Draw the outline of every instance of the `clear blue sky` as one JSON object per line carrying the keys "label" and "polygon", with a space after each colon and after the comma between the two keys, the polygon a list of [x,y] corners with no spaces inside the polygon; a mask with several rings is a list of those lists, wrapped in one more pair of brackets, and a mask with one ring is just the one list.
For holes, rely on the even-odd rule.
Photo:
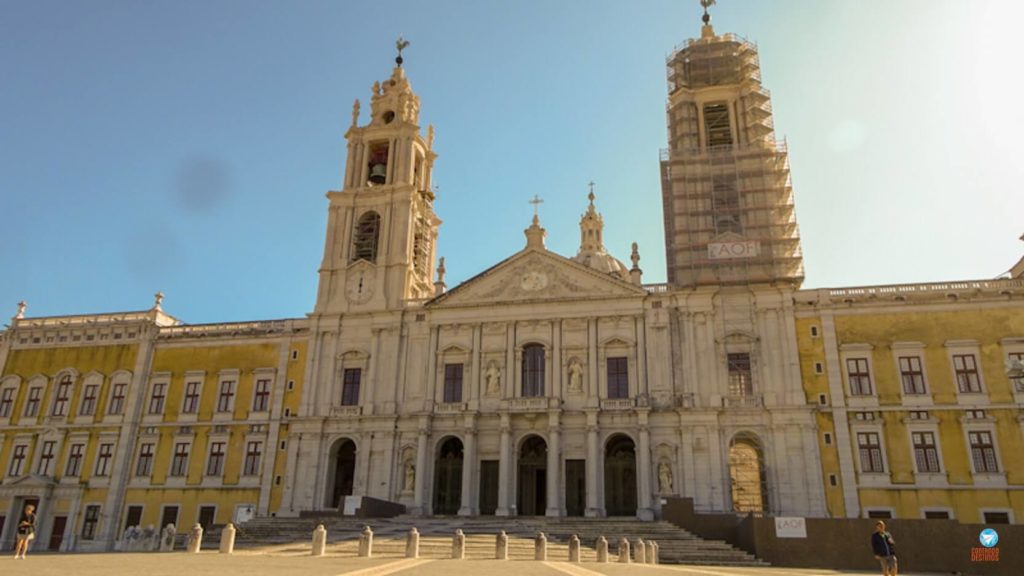
{"label": "clear blue sky", "polygon": [[[422,104],[422,121],[436,125],[438,212],[444,222],[439,243],[451,287],[521,248],[532,211],[527,199],[540,193],[549,249],[574,255],[589,180],[595,180],[609,251],[628,261],[630,241],[639,241],[645,282],[665,281],[658,150],[666,145],[664,55],[700,30],[698,1],[284,1],[72,2],[0,0],[0,318],[13,316],[17,300],[26,299],[30,316],[144,309],[162,289],[167,311],[190,323],[301,316],[312,309],[326,223],[326,191],[340,187],[351,104],[391,72],[394,39],[401,33],[411,40],[405,67]],[[1024,194],[1022,66],[1018,40],[1024,9],[1017,0],[724,0],[713,9],[716,31],[738,33],[759,44],[765,85],[772,91],[777,133],[788,139],[808,288],[995,277],[1024,254]]]}

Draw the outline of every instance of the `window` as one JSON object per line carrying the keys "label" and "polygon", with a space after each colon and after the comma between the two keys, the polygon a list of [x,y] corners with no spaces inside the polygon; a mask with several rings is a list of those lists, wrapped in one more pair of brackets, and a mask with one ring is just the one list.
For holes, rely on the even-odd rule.
{"label": "window", "polygon": [[95,475],[99,477],[108,476],[109,472],[110,463],[113,453],[113,444],[107,443],[100,445],[96,464]]}
{"label": "window", "polygon": [[962,355],[954,355],[953,360],[958,389],[960,393],[980,393],[981,389],[975,356],[972,354],[964,354]]}
{"label": "window", "polygon": [[899,357],[898,361],[904,394],[912,395],[915,394],[926,394],[924,376],[921,364],[921,358],[917,356],[910,356],[908,357]]}
{"label": "window", "polygon": [[110,415],[119,415],[123,413],[126,388],[126,383],[117,383],[113,385],[108,413]]}
{"label": "window", "polygon": [[164,404],[166,391],[166,383],[154,383],[153,389],[149,405],[149,414],[162,414],[164,408]]}
{"label": "window", "polygon": [[361,368],[349,368],[344,370],[343,377],[341,406],[354,406],[359,404],[359,392],[361,376]]}
{"label": "window", "polygon": [[985,524],[1010,524],[1009,512],[997,512],[993,511],[991,512],[987,511],[983,513],[983,519]]}
{"label": "window", "polygon": [[705,104],[703,108],[705,129],[707,142],[707,146],[710,148],[721,146],[730,146],[733,142],[730,126],[729,109],[727,103],[723,102]]}
{"label": "window", "polygon": [[884,468],[879,434],[875,432],[863,432],[857,433],[857,437],[861,467],[862,473],[884,473]]}
{"label": "window", "polygon": [[225,442],[211,442],[206,474],[208,476],[219,476],[222,474],[224,459]]}
{"label": "window", "polygon": [[868,518],[875,519],[892,519],[892,512],[888,510],[869,510],[867,513]]}
{"label": "window", "polygon": [[99,519],[100,505],[90,505],[86,506],[83,523],[81,538],[84,540],[92,540],[95,538],[96,530]]}
{"label": "window", "polygon": [[15,389],[13,388],[8,388],[0,392],[0,418],[8,418],[11,414],[13,405]]}
{"label": "window", "polygon": [[380,226],[380,216],[375,212],[371,211],[362,215],[357,223],[353,240],[353,248],[350,260],[354,261],[362,259],[372,263],[376,261],[377,248]]}
{"label": "window", "polygon": [[445,364],[444,389],[444,397],[443,401],[446,403],[457,403],[462,401],[463,368],[463,364]]}
{"label": "window", "polygon": [[80,415],[85,416],[90,416],[95,414],[97,396],[99,387],[96,385],[87,385],[84,389],[80,410]]}
{"label": "window", "polygon": [[176,443],[172,459],[172,463],[169,476],[178,477],[185,476],[187,472],[190,443]]}
{"label": "window", "polygon": [[8,476],[20,476],[22,473],[26,456],[27,449],[27,445],[19,445],[14,447],[9,467]]}
{"label": "window", "polygon": [[67,408],[71,397],[72,380],[70,375],[64,375],[57,387],[54,400],[51,414],[54,416],[65,416],[67,412]]}
{"label": "window", "polygon": [[950,515],[948,511],[936,510],[925,510],[924,513],[924,518],[930,520],[937,519],[941,519],[946,520],[950,518]]}
{"label": "window", "polygon": [[970,431],[968,434],[970,444],[971,456],[974,467],[975,473],[997,473],[999,470],[997,462],[995,449],[991,433],[987,431]]}
{"label": "window", "polygon": [[84,444],[72,444],[70,447],[65,472],[65,476],[74,477],[79,475],[84,451]]}
{"label": "window", "polygon": [[154,443],[145,443],[140,445],[135,474],[138,477],[147,477],[151,475],[152,468]]}
{"label": "window", "polygon": [[626,357],[612,357],[607,359],[608,398],[613,399],[623,399],[629,397],[628,373],[628,363]]}
{"label": "window", "polygon": [[261,379],[256,381],[255,391],[252,412],[263,412],[269,409],[270,390],[271,380],[267,379]]}
{"label": "window", "polygon": [[198,409],[201,383],[197,381],[186,382],[182,413],[185,414],[193,414],[197,413]]}
{"label": "window", "polygon": [[939,473],[940,469],[937,448],[933,432],[912,432],[912,439],[915,462],[919,473]]}
{"label": "window", "polygon": [[753,390],[751,374],[751,365],[749,353],[729,353],[727,356],[729,387],[729,394],[732,396],[749,396],[753,394]]}
{"label": "window", "polygon": [[872,395],[872,390],[867,358],[848,358],[847,363],[848,376],[851,393],[851,395]]}
{"label": "window", "polygon": [[42,476],[49,476],[51,472],[51,468],[55,455],[56,441],[46,441],[43,442],[38,469],[38,474]]}
{"label": "window", "polygon": [[828,432],[824,433],[824,442],[827,446],[832,444],[832,434]]}
{"label": "window", "polygon": [[530,344],[523,347],[522,368],[522,397],[539,397],[544,396],[545,364],[545,351],[543,346],[539,344]]}
{"label": "window", "polygon": [[218,399],[217,411],[222,413],[227,412],[231,412],[233,408],[234,388],[235,382],[230,380],[225,380],[220,383],[220,387]]}
{"label": "window", "polygon": [[29,390],[25,408],[25,417],[34,417],[38,415],[42,392],[42,387],[34,387]]}
{"label": "window", "polygon": [[829,481],[829,483],[831,487],[837,487],[838,485],[838,480],[836,474],[830,474],[828,475]]}
{"label": "window", "polygon": [[243,470],[243,475],[248,476],[256,476],[259,472],[262,447],[262,442],[258,441],[251,441],[247,443],[246,455]]}
{"label": "window", "polygon": [[811,327],[810,325],[810,333],[811,337],[818,337],[819,333],[819,329],[816,325],[812,325]]}

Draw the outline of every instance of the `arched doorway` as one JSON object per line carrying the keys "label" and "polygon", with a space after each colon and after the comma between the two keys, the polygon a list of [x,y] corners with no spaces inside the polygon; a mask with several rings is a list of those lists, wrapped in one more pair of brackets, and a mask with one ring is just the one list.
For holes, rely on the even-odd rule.
{"label": "arched doorway", "polygon": [[356,445],[351,439],[340,439],[332,445],[330,452],[327,488],[328,486],[327,502],[330,508],[339,508],[344,504],[344,496],[353,495],[354,477],[356,458]]}
{"label": "arched doorway", "polygon": [[746,433],[742,433],[735,436],[730,444],[729,453],[729,467],[732,505],[735,512],[764,512],[767,508],[766,475],[761,445],[756,436]]}
{"label": "arched doorway", "polygon": [[433,509],[433,513],[437,515],[454,515],[458,512],[461,500],[463,460],[463,445],[460,439],[452,437],[442,443],[439,449],[435,463]]}
{"label": "arched doorway", "polygon": [[632,439],[621,434],[610,437],[606,445],[604,465],[605,507],[607,516],[635,516],[637,512],[637,485],[635,445]]}
{"label": "arched doorway", "polygon": [[518,514],[524,516],[531,516],[544,515],[546,507],[546,488],[547,482],[546,471],[547,449],[546,442],[540,436],[530,436],[521,444],[518,461],[518,491],[517,506]]}

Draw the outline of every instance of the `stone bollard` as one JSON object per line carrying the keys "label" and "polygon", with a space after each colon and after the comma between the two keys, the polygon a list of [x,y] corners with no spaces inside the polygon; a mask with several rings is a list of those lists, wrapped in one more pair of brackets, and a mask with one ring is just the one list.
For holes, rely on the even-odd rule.
{"label": "stone bollard", "polygon": [[580,541],[577,534],[573,534],[569,540],[569,546],[568,550],[569,558],[569,562],[580,562]]}
{"label": "stone bollard", "polygon": [[372,557],[373,535],[373,531],[369,526],[365,526],[359,537],[359,541],[358,556],[368,558]]}
{"label": "stone bollard", "polygon": [[660,564],[660,547],[656,540],[653,544],[653,558],[652,562],[655,564]]}
{"label": "stone bollard", "polygon": [[187,545],[187,553],[197,553],[200,551],[203,534],[203,529],[200,524],[196,523],[190,531],[188,536]]}
{"label": "stone bollard", "polygon": [[232,554],[233,552],[235,542],[236,530],[233,524],[229,522],[224,528],[221,533],[221,537],[219,549],[219,553],[224,554]]}
{"label": "stone bollard", "polygon": [[415,527],[412,527],[407,536],[405,555],[406,558],[418,558],[419,552],[419,545],[420,535],[418,531]]}
{"label": "stone bollard", "polygon": [[325,551],[327,533],[323,524],[319,524],[313,532],[312,549],[311,556],[323,556]]}
{"label": "stone bollard", "polygon": [[618,562],[621,563],[627,563],[627,564],[631,562],[630,553],[630,544],[627,538],[622,537],[619,542],[619,546],[618,555],[619,553]]}
{"label": "stone bollard", "polygon": [[655,542],[649,539],[646,543],[646,552],[645,559],[647,564],[655,564]]}
{"label": "stone bollard", "polygon": [[535,540],[535,560],[542,561],[547,561],[547,538],[543,532],[539,532]]}
{"label": "stone bollard", "polygon": [[599,536],[596,541],[597,559],[597,563],[608,563],[608,544],[607,539],[603,536]]}
{"label": "stone bollard", "polygon": [[636,541],[634,549],[634,559],[636,563],[645,564],[646,548],[645,542],[639,537]]}
{"label": "stone bollard", "polygon": [[452,541],[452,548],[451,557],[452,559],[461,560],[465,559],[465,535],[461,529],[457,529]]}
{"label": "stone bollard", "polygon": [[507,560],[508,556],[508,537],[505,531],[502,529],[496,537],[496,541],[495,558],[498,560]]}
{"label": "stone bollard", "polygon": [[172,523],[165,526],[162,531],[162,535],[160,545],[160,551],[173,551],[174,547],[174,542],[176,535],[176,526]]}

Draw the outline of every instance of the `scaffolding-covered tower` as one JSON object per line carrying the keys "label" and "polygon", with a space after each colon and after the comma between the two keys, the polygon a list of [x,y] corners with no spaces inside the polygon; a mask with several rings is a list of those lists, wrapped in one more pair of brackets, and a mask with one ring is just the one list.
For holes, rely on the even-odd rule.
{"label": "scaffolding-covered tower", "polygon": [[756,45],[731,34],[716,36],[710,25],[704,25],[701,39],[690,40],[667,58],[669,93],[667,109],[670,148],[662,151],[661,164],[666,241],[666,256],[669,282],[678,286],[720,285],[783,281],[798,286],[803,281],[803,265],[785,142],[775,140],[769,91],[762,87]]}

